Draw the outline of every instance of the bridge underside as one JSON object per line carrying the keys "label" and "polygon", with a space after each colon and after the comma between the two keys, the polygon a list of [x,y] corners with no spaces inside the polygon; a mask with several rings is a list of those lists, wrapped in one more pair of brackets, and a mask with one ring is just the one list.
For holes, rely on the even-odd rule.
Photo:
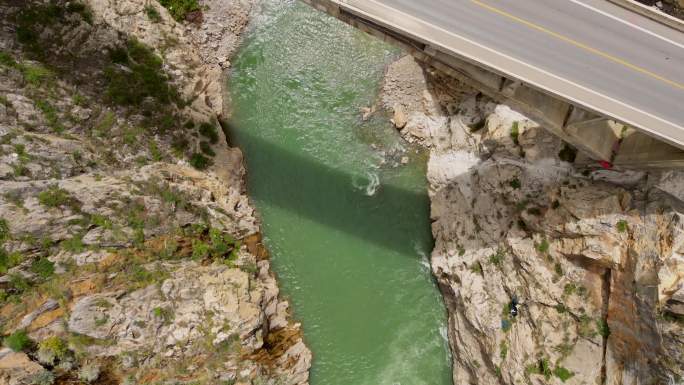
{"label": "bridge underside", "polygon": [[639,168],[684,167],[684,151],[660,140],[566,101],[472,62],[441,51],[431,46],[386,28],[342,9],[336,4],[328,0],[302,0],[306,3],[321,11],[325,12],[358,29],[394,45],[398,46],[421,62],[434,68],[471,86],[497,101],[505,104],[534,120],[546,129],[577,148],[590,159],[601,161],[608,161],[617,166]]}

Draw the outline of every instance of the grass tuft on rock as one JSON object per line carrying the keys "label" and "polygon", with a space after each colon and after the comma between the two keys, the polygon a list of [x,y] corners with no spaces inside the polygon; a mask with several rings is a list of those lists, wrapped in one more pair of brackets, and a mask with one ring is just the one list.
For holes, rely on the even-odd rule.
{"label": "grass tuft on rock", "polygon": [[33,345],[32,341],[24,330],[19,330],[3,339],[3,345],[16,352],[27,350]]}

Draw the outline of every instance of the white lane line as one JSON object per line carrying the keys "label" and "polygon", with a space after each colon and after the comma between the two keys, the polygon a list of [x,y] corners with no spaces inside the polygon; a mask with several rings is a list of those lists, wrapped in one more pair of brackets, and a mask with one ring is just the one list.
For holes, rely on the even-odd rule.
{"label": "white lane line", "polygon": [[684,45],[644,28],[611,14],[597,8],[588,4],[582,2],[578,0],[569,0],[569,1],[603,15],[624,24],[657,38],[674,45],[680,48],[684,49]]}
{"label": "white lane line", "polygon": [[[385,5],[375,0],[332,0],[342,7],[352,12],[364,15],[370,20],[374,19],[399,31],[404,31],[426,42],[458,54],[502,73],[506,73],[521,81],[555,94],[567,100],[606,116],[611,116],[622,122],[650,133],[681,148],[684,148],[684,128],[680,125],[592,89],[559,76],[516,58],[500,52],[443,28],[429,24],[422,20],[401,10]],[[536,71],[542,75],[583,92],[613,104],[625,110],[618,112],[609,112],[606,105],[599,107],[590,102],[580,100],[552,86],[546,86],[521,74],[505,70],[499,60],[482,60],[471,53],[467,54],[425,35],[415,34],[403,28],[393,21],[392,12],[410,21],[420,29],[430,29],[464,42],[482,50],[531,70]],[[384,17],[375,16],[365,10],[369,5],[377,10],[384,11]],[[637,118],[639,114],[651,121],[647,123],[642,119]],[[625,119],[625,112],[630,116]],[[581,98],[585,100],[591,100],[591,98]],[[385,16],[391,17],[389,21]]]}

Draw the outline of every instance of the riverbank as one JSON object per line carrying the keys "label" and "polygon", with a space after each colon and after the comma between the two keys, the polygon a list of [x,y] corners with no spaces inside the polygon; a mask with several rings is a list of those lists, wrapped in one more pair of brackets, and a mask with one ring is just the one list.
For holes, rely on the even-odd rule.
{"label": "riverbank", "polygon": [[431,150],[427,176],[430,184],[432,230],[436,243],[431,255],[432,272],[438,281],[449,312],[448,334],[452,351],[454,384],[546,383],[571,384],[677,383],[684,372],[680,335],[684,327],[682,305],[682,248],[684,232],[681,224],[684,174],[676,171],[657,172],[608,170],[593,165],[579,166],[582,155],[520,114],[406,57],[389,66],[380,104],[394,113],[393,121],[407,141],[420,143]]}
{"label": "riverbank", "polygon": [[178,382],[183,383],[268,383],[307,384],[311,354],[302,341],[300,326],[289,318],[287,302],[282,300],[260,234],[260,225],[245,193],[241,151],[228,146],[218,121],[225,118],[222,74],[238,44],[251,6],[247,1],[200,1],[201,8],[189,10],[187,15],[172,14],[155,2],[92,0],[81,2],[8,2],[0,7],[1,21],[0,91],[0,314],[4,346],[0,352],[0,384],[98,383],[102,384]]}

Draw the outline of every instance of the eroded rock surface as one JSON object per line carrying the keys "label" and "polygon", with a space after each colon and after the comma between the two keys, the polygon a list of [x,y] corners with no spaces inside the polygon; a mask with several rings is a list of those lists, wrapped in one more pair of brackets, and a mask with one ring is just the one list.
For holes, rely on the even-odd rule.
{"label": "eroded rock surface", "polygon": [[678,172],[651,172],[608,170],[592,166],[576,167],[574,150],[527,118],[428,68],[424,69],[408,56],[389,67],[381,102],[391,110],[399,106],[409,122],[400,130],[409,141],[417,141],[431,149],[428,174],[432,204],[433,234],[437,242],[430,261],[449,310],[448,334],[453,353],[455,384],[666,384],[679,382],[684,371],[681,336],[683,329],[681,248],[684,235],[681,222],[684,175]]}
{"label": "eroded rock surface", "polygon": [[196,384],[307,384],[311,353],[302,341],[300,325],[291,320],[288,303],[279,298],[279,290],[259,234],[259,223],[244,191],[241,151],[229,147],[218,121],[225,117],[222,74],[246,24],[250,1],[204,1],[188,21],[178,22],[156,1],[132,0],[54,1],[9,1],[0,5],[0,300],[0,315],[5,347],[0,352],[0,384],[98,383],[113,384],[191,383]]}

